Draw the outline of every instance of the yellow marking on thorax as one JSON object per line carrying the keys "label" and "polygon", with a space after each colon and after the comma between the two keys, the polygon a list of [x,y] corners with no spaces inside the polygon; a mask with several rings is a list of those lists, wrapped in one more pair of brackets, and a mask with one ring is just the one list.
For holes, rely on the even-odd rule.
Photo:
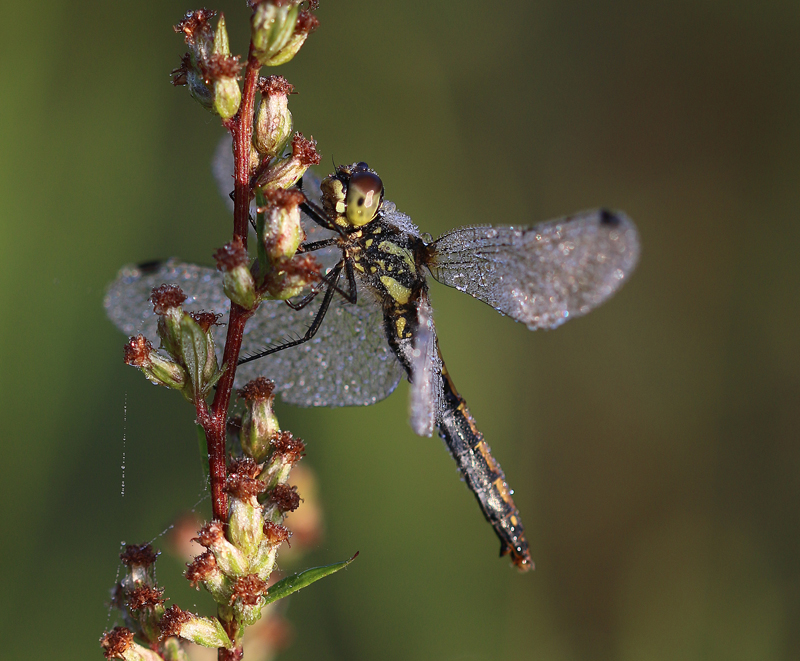
{"label": "yellow marking on thorax", "polygon": [[362,273],[366,271],[365,270],[363,266],[357,261],[354,260],[353,264],[355,268],[362,272]]}
{"label": "yellow marking on thorax", "polygon": [[407,322],[405,318],[401,316],[397,318],[396,323],[397,333],[398,337],[402,338],[405,327]]}
{"label": "yellow marking on thorax", "polygon": [[401,257],[406,263],[412,272],[415,270],[415,264],[412,256],[409,250],[389,241],[382,241],[377,248],[383,252]]}
{"label": "yellow marking on thorax", "polygon": [[369,239],[365,241],[365,247],[368,248],[371,246],[374,241],[373,239]]}
{"label": "yellow marking on thorax", "polygon": [[380,280],[386,289],[388,294],[397,302],[401,304],[406,304],[410,299],[411,293],[410,289],[402,285],[396,280],[388,276],[381,276]]}

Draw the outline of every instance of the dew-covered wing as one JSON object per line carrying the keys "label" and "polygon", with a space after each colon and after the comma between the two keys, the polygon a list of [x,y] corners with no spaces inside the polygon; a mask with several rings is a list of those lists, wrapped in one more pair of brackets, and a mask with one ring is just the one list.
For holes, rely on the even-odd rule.
{"label": "dew-covered wing", "polygon": [[582,315],[609,298],[631,274],[637,262],[639,251],[638,234],[632,221],[623,213],[594,210],[530,227],[464,227],[446,233],[432,244],[428,266],[432,274],[439,282],[470,294],[532,329],[553,328],[570,318]]}
{"label": "dew-covered wing", "polygon": [[409,364],[411,371],[409,397],[410,421],[415,433],[421,436],[431,436],[438,421],[444,396],[441,373],[442,369],[442,361],[439,354],[435,328],[433,324],[433,313],[427,292],[423,291],[417,305],[418,326],[413,339]]}
{"label": "dew-covered wing", "polygon": [[[358,305],[353,305],[336,295],[318,333],[308,342],[238,367],[235,385],[239,387],[255,377],[263,375],[273,380],[284,402],[301,406],[332,406],[369,405],[384,398],[394,390],[402,374],[402,368],[386,342],[382,328],[382,311],[367,292],[360,292]],[[165,283],[179,285],[189,297],[184,305],[185,310],[209,310],[228,316],[229,302],[222,293],[221,274],[214,269],[170,261],[148,267],[124,267],[109,288],[104,303],[108,315],[116,326],[129,335],[141,332],[158,347],[157,319],[148,300],[152,288]],[[302,336],[309,326],[318,308],[317,300],[298,312],[279,301],[264,301],[247,324],[243,346],[243,355]],[[220,326],[214,331],[221,360],[226,327]]]}

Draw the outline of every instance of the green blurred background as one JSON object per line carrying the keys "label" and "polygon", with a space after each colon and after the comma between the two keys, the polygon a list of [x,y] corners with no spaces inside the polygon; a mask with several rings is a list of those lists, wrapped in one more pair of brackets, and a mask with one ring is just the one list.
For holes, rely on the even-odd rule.
{"label": "green blurred background", "polygon": [[[353,567],[295,596],[288,607],[296,642],[281,658],[371,660],[800,659],[800,369],[798,291],[800,280],[800,6],[795,0],[763,2],[458,2],[426,0],[373,3],[324,1],[318,15],[322,24],[295,61],[280,70],[300,92],[290,100],[296,127],[317,139],[324,163],[366,160],[383,175],[388,197],[433,236],[461,223],[529,223],[599,205],[626,210],[640,227],[643,249],[639,269],[619,294],[602,308],[555,331],[534,334],[460,293],[432,285],[440,342],[451,371],[515,490],[538,569],[522,576],[496,557],[498,544],[440,441],[415,437],[406,421],[406,388],[368,410],[279,410],[282,424],[306,440],[325,513],[326,535],[304,564],[323,564],[362,552]],[[168,80],[186,47],[170,28],[190,6],[182,2],[3,2],[0,59],[5,69],[0,128],[3,336],[1,353],[3,416],[0,492],[6,515],[0,548],[0,635],[3,659],[100,659],[97,639],[109,622],[106,602],[117,571],[119,543],[151,540],[204,495],[191,410],[178,395],[155,388],[120,361],[123,338],[103,316],[103,289],[123,263],[174,255],[203,263],[230,235],[230,220],[210,176],[210,157],[223,131],[217,121]],[[180,562],[164,557],[159,575],[175,603],[210,613],[209,601],[179,579]],[[225,10],[236,50],[245,50],[246,3],[227,1],[213,7]]]}

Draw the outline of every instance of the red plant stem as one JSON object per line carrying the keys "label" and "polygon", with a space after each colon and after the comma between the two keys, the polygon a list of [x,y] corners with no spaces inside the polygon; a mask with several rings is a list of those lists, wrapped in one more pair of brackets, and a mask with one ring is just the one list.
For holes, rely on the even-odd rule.
{"label": "red plant stem", "polygon": [[[245,324],[251,312],[231,302],[231,307],[224,352],[223,363],[227,368],[218,383],[210,414],[206,411],[203,417],[198,406],[198,418],[206,433],[210,472],[213,518],[219,521],[227,521],[227,495],[225,491],[226,473],[226,431],[227,415]],[[249,167],[255,100],[260,65],[251,52],[246,66],[241,104],[236,116],[225,124],[232,135],[234,146],[234,175],[235,181],[234,204],[234,240],[240,239],[246,248],[247,242],[250,200],[252,196]]]}

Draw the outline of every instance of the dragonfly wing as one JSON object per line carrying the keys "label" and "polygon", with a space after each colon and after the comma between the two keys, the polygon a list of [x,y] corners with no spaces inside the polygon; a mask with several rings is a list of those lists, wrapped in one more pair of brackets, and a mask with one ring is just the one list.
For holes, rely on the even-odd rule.
{"label": "dragonfly wing", "polygon": [[483,226],[460,228],[445,234],[432,244],[428,266],[432,274],[439,282],[465,292],[487,303],[500,312],[526,324],[531,329],[554,328],[570,318],[583,315],[609,298],[629,276],[637,263],[639,252],[638,234],[632,221],[622,213],[595,209],[528,228]]}
{"label": "dragonfly wing", "polygon": [[[240,366],[237,375],[237,384],[263,375],[273,380],[286,403],[302,406],[337,406],[370,405],[388,396],[396,387],[403,373],[403,369],[387,342],[383,332],[383,312],[368,292],[359,291],[358,304],[350,304],[339,295],[335,295],[319,330],[310,341]],[[316,301],[300,311],[293,311],[282,302],[264,301],[245,328],[245,353],[257,351],[303,335],[311,324],[318,310]]]}
{"label": "dragonfly wing", "polygon": [[[301,406],[343,406],[372,404],[384,398],[394,390],[402,374],[402,368],[387,343],[382,331],[383,313],[368,293],[362,293],[356,306],[336,295],[319,331],[309,342],[238,367],[235,383],[237,387],[258,376],[264,375],[273,380],[284,402]],[[189,297],[183,307],[189,311],[202,309],[227,315],[229,302],[222,292],[222,275],[214,269],[172,261],[149,267],[124,267],[106,292],[105,305],[108,316],[116,326],[129,335],[140,332],[157,345],[157,319],[148,300],[152,288],[165,283],[179,285]],[[301,311],[293,311],[282,301],[264,301],[246,325],[242,355],[303,336],[318,310],[314,302]],[[218,355],[221,360],[226,328],[221,325],[215,329]]]}
{"label": "dragonfly wing", "polygon": [[435,328],[433,324],[433,313],[427,292],[423,291],[420,296],[417,309],[418,317],[418,326],[412,345],[410,364],[410,422],[415,433],[421,436],[431,436],[438,422],[443,400],[442,369],[442,361],[439,354]]}

